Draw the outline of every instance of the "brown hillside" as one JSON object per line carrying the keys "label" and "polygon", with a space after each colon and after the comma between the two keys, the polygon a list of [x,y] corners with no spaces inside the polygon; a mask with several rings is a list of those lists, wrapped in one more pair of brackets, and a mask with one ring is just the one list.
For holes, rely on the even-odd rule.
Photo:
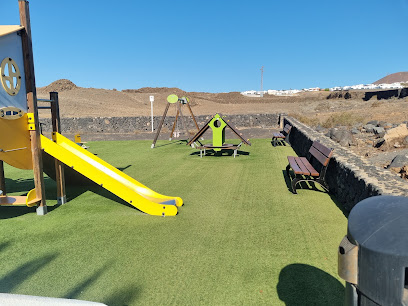
{"label": "brown hillside", "polygon": [[71,81],[66,79],[61,79],[56,81],[55,81],[48,85],[49,86],[42,87],[37,90],[39,90],[43,92],[51,92],[55,91],[56,92],[60,92],[64,91],[71,90],[78,87]]}
{"label": "brown hillside", "polygon": [[398,72],[385,76],[387,77],[382,78],[379,80],[373,83],[374,84],[389,84],[397,82],[408,82],[408,72]]}
{"label": "brown hillside", "polygon": [[[386,121],[391,123],[404,121],[408,116],[407,104],[408,98],[378,101],[374,99],[363,101],[364,91],[350,91],[345,99],[345,94],[341,96],[325,91],[315,92],[302,92],[295,96],[277,96],[265,94],[263,98],[244,96],[237,92],[223,93],[187,92],[179,88],[151,87],[123,90],[124,91],[80,87],[68,80],[58,80],[45,87],[39,88],[37,92],[39,98],[49,98],[49,91],[57,91],[59,95],[60,113],[61,117],[117,117],[150,116],[151,108],[149,97],[151,95],[155,96],[154,105],[154,116],[162,116],[167,103],[166,99],[168,95],[173,94],[180,96],[187,95],[190,99],[190,104],[195,115],[212,115],[216,113],[222,113],[223,115],[248,114],[284,113],[301,116],[315,123],[322,122],[335,113],[349,112],[362,117],[366,121],[374,119]],[[40,117],[50,117],[50,110],[40,110]],[[176,108],[172,106],[169,111],[168,116],[175,116]]]}

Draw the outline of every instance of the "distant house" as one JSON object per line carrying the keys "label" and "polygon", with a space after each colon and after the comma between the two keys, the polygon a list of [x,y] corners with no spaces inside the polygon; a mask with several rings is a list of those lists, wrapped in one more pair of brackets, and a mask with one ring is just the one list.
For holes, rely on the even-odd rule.
{"label": "distant house", "polygon": [[253,90],[251,90],[247,91],[241,92],[242,95],[247,96],[255,96],[257,95],[257,91]]}
{"label": "distant house", "polygon": [[343,88],[338,86],[336,87],[329,88],[329,91],[341,91],[342,89]]}
{"label": "distant house", "polygon": [[306,88],[302,90],[305,91],[312,92],[319,91],[320,91],[320,88],[319,87],[315,87],[313,88]]}
{"label": "distant house", "polygon": [[261,93],[262,95],[268,93],[268,91],[260,91],[251,90],[247,91],[241,92],[242,95],[250,97],[261,97]]}
{"label": "distant house", "polygon": [[386,84],[379,84],[378,86],[382,89],[399,89],[404,87],[400,84],[402,83],[396,82],[398,83]]}

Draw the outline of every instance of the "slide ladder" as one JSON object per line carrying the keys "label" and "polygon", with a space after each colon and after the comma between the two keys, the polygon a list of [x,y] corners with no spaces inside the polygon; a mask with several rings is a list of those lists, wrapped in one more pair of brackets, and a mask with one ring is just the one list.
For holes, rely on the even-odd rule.
{"label": "slide ladder", "polygon": [[182,206],[184,201],[179,197],[171,197],[160,194],[150,189],[131,177],[122,172],[80,146],[58,133],[53,133],[53,141],[41,135],[41,145],[45,152],[81,174],[143,212],[151,215],[166,216],[173,216],[177,214],[177,207]]}

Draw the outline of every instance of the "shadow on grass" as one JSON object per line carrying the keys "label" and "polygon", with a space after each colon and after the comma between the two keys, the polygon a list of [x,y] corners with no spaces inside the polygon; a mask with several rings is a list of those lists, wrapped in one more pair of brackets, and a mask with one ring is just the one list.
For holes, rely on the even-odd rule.
{"label": "shadow on grass", "polygon": [[[207,150],[205,156],[203,152],[203,157],[206,156],[220,157],[225,156],[233,156],[233,150],[227,150],[217,151],[219,152],[212,150]],[[250,155],[250,153],[248,152],[238,150],[237,153],[237,157],[241,155]],[[200,152],[198,151],[191,153],[190,156],[200,155]]]}
{"label": "shadow on grass", "polygon": [[167,143],[159,145],[155,145],[154,149],[155,148],[158,148],[170,145],[181,144],[185,144],[189,141],[185,140],[179,140],[175,141],[171,140],[173,141],[169,141],[169,143]]}
{"label": "shadow on grass", "polygon": [[64,298],[70,299],[74,299],[78,298],[83,291],[87,289],[86,288],[90,286],[108,269],[108,265],[105,265],[83,281],[79,283],[72,289],[66,294],[65,293]]}
{"label": "shadow on grass", "polygon": [[120,306],[133,304],[134,300],[135,300],[139,297],[141,292],[141,288],[137,286],[127,286],[126,288],[122,288],[106,299],[103,300],[103,303],[110,306]]}
{"label": "shadow on grass", "polygon": [[5,249],[11,244],[10,241],[5,241],[7,242],[2,242],[0,245],[0,252],[1,252]]}
{"label": "shadow on grass", "polygon": [[276,146],[273,145],[273,141],[271,141],[272,148],[273,147],[277,147],[282,146],[286,147],[284,146],[289,146],[291,145],[286,142],[287,141],[281,140],[277,140],[276,142]]}
{"label": "shadow on grass", "polygon": [[[34,179],[19,179],[15,180],[6,178],[6,190],[8,195],[13,193],[17,193],[21,196],[26,196],[30,190],[34,188]],[[13,218],[27,214],[36,212],[36,207],[28,207],[24,205],[19,206],[2,206],[1,209],[0,219],[6,219]],[[56,187],[55,183],[48,177],[44,177],[44,181],[46,193],[46,200],[55,200],[57,196]],[[47,209],[49,213],[59,206],[48,206]]]}
{"label": "shadow on grass", "polygon": [[128,165],[124,167],[118,167],[117,169],[123,172],[125,170],[131,167],[132,167],[132,165]]}
{"label": "shadow on grass", "polygon": [[[9,178],[5,178],[6,188],[7,193],[15,193],[20,192],[26,194],[32,189],[35,187],[34,183],[34,179],[18,179],[14,180]],[[44,184],[46,185],[52,183],[51,179],[47,177],[44,177]]]}
{"label": "shadow on grass", "polygon": [[57,253],[52,255],[48,255],[37,259],[31,260],[10,272],[4,276],[0,280],[0,292],[9,293],[19,285],[43,268],[57,257]]}
{"label": "shadow on grass", "polygon": [[[311,190],[326,193],[326,191],[317,188],[315,183],[313,182],[300,182],[296,185],[302,188],[298,188],[296,189]],[[343,206],[336,198],[332,193],[329,193],[330,199],[334,202],[337,207],[343,214],[347,219],[349,215],[349,213]],[[290,192],[292,192],[291,182],[292,176],[290,178],[286,172],[286,170],[282,170],[282,173],[287,187]]]}
{"label": "shadow on grass", "polygon": [[[134,209],[134,207],[109,191],[89,180],[89,183],[81,186],[74,186],[66,185],[66,191],[67,201],[68,203],[88,191],[92,191],[94,193],[131,208]],[[16,193],[21,192],[21,195],[26,195],[34,186],[33,179],[18,180],[6,179],[7,193]],[[23,205],[21,206],[2,206],[1,209],[0,219],[6,219],[18,217],[27,214],[36,212],[36,207],[28,207]],[[44,178],[46,193],[46,200],[56,200],[57,196],[57,190],[55,182],[48,177]],[[55,205],[53,206],[47,206],[47,211],[50,212],[57,209],[62,205]]]}
{"label": "shadow on grass", "polygon": [[[296,184],[297,188],[296,187],[297,190],[301,189],[306,190],[312,190],[317,192],[328,193],[325,191],[317,188],[315,183],[314,182],[310,182],[302,181]],[[292,172],[289,173],[292,173],[288,175],[286,171],[287,170],[282,170],[282,174],[284,178],[286,184],[289,191],[292,193],[291,181],[294,179],[294,176]]]}
{"label": "shadow on grass", "polygon": [[324,306],[329,305],[334,306],[338,305],[339,306],[344,304],[344,299],[345,289],[341,282],[329,274],[319,269],[309,265],[301,264],[291,264],[282,269],[279,276],[279,282],[277,285],[277,290],[279,298],[288,306],[301,305],[320,305]]}

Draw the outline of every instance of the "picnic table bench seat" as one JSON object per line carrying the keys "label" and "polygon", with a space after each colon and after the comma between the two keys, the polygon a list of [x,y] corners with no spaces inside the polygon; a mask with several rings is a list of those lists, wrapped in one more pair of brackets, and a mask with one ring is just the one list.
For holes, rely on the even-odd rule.
{"label": "picnic table bench seat", "polygon": [[289,136],[292,126],[288,124],[287,123],[282,131],[273,133],[272,141],[272,145],[275,147],[278,143],[278,140],[283,140],[290,144],[289,141]]}
{"label": "picnic table bench seat", "polygon": [[[328,165],[333,153],[333,149],[326,147],[319,142],[318,141],[314,141],[308,153],[308,157],[300,157],[288,156],[288,163],[286,170],[288,177],[291,178],[290,173],[291,168],[295,176],[293,180],[291,180],[291,188],[293,193],[297,194],[296,190],[296,186],[299,182],[306,181],[310,181],[319,183],[328,193],[329,187],[325,181],[325,177]],[[312,163],[314,159],[315,162],[315,167],[319,166],[320,170],[316,170]]]}
{"label": "picnic table bench seat", "polygon": [[231,144],[224,144],[221,146],[215,146],[211,144],[207,144],[201,145],[197,147],[196,148],[200,150],[200,156],[201,158],[206,155],[206,150],[216,149],[227,150],[233,150],[234,152],[233,156],[234,158],[237,156],[237,152],[240,147],[241,147],[242,143],[241,141],[241,143],[237,145]]}

